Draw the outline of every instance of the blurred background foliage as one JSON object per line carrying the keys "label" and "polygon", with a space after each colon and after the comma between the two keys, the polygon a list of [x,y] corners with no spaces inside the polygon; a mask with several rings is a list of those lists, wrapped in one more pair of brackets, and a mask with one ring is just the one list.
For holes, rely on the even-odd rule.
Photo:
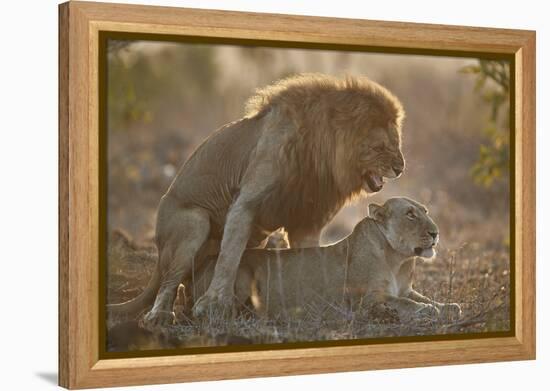
{"label": "blurred background foliage", "polygon": [[325,244],[345,236],[366,213],[368,202],[382,202],[391,196],[405,195],[426,203],[441,229],[442,246],[453,249],[474,241],[499,248],[509,235],[509,184],[508,177],[509,147],[509,68],[507,63],[473,59],[315,50],[131,41],[109,41],[108,56],[108,226],[110,231],[121,228],[140,241],[150,241],[153,236],[157,204],[181,165],[198,145],[215,129],[242,116],[246,99],[258,88],[289,75],[302,72],[319,72],[336,75],[365,75],[387,87],[401,99],[407,112],[404,127],[404,152],[407,162],[406,171],[400,179],[390,182],[380,194],[344,208],[322,234]]}
{"label": "blurred background foliage", "polygon": [[[213,48],[205,47],[200,50],[196,50],[192,47],[183,46],[178,50],[161,50],[154,56],[135,55],[125,56],[123,50],[129,46],[118,45],[116,50],[110,50],[108,77],[108,85],[112,87],[108,89],[109,112],[109,129],[122,130],[130,128],[137,123],[151,123],[156,115],[160,114],[166,101],[174,101],[179,102],[181,109],[189,106],[186,100],[192,97],[195,101],[204,103],[214,92],[214,81],[217,77],[217,68],[214,62]],[[175,71],[189,77],[176,77],[165,69],[167,63]]]}
{"label": "blurred background foliage", "polygon": [[477,183],[490,187],[494,182],[508,177],[509,171],[510,147],[509,143],[510,103],[510,70],[508,61],[497,61],[479,60],[479,64],[466,66],[460,71],[476,76],[475,91],[481,95],[490,108],[490,114],[486,126],[482,129],[487,139],[480,147],[478,160],[472,169],[472,174]]}

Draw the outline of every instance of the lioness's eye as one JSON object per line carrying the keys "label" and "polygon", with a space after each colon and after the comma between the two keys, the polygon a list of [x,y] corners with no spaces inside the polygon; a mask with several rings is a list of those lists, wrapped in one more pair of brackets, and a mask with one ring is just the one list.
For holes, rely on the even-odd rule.
{"label": "lioness's eye", "polygon": [[409,219],[415,219],[416,217],[413,211],[408,211],[406,214]]}

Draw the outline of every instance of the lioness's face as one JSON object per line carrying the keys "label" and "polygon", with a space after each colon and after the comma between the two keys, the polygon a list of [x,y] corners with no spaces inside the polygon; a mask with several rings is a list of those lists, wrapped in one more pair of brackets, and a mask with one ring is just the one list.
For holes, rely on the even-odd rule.
{"label": "lioness's face", "polygon": [[385,235],[392,248],[405,256],[417,256],[425,258],[432,258],[435,254],[435,248],[439,240],[439,231],[437,226],[429,216],[426,208],[422,205],[407,198],[401,197],[387,200],[383,206],[372,204],[369,207],[369,214],[381,223]]}
{"label": "lioness's face", "polygon": [[361,149],[359,159],[360,170],[362,183],[362,188],[369,193],[376,193],[382,189],[387,179],[392,179],[397,177],[404,171],[405,163],[401,149],[401,137],[399,131],[394,127],[388,127],[387,129],[381,128],[375,128],[370,130],[366,139],[360,146]]}

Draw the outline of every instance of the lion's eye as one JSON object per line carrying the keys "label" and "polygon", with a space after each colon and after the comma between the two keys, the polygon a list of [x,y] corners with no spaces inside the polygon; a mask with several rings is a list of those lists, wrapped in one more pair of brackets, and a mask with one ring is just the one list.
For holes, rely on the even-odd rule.
{"label": "lion's eye", "polygon": [[373,147],[373,150],[377,152],[383,152],[385,149],[384,145],[381,145]]}
{"label": "lion's eye", "polygon": [[408,218],[412,220],[416,218],[416,216],[413,211],[408,211],[406,214]]}

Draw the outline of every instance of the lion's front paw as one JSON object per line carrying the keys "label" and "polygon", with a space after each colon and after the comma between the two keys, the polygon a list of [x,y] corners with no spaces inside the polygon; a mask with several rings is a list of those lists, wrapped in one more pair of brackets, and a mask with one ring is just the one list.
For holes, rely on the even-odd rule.
{"label": "lion's front paw", "polygon": [[440,306],[440,317],[441,317],[447,320],[454,321],[460,318],[462,314],[462,311],[460,306],[456,303],[447,303],[449,304],[444,304]]}
{"label": "lion's front paw", "polygon": [[153,309],[144,316],[143,321],[143,326],[148,329],[153,329],[161,327],[169,326],[175,324],[175,313],[170,311],[156,310]]}
{"label": "lion's front paw", "polygon": [[439,316],[441,314],[440,313],[439,309],[435,306],[431,304],[423,303],[418,303],[418,307],[415,313],[417,316],[424,317],[434,318]]}
{"label": "lion's front paw", "polygon": [[218,292],[210,293],[208,292],[198,299],[193,308],[193,315],[198,318],[203,318],[214,319],[216,318],[223,319],[232,318],[234,309],[233,295],[225,292]]}

